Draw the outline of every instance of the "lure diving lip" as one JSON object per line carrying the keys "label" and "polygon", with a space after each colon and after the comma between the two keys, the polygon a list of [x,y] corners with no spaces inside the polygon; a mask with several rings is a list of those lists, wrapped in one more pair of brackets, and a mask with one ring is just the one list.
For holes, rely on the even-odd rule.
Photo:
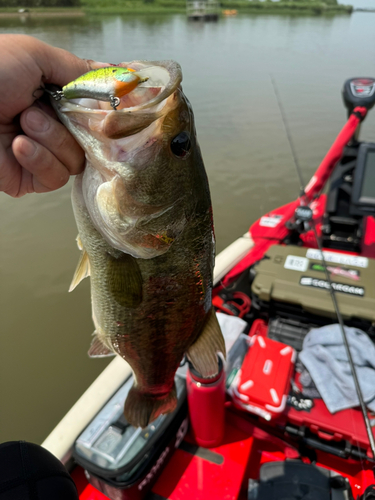
{"label": "lure diving lip", "polygon": [[120,102],[120,98],[133,90],[140,84],[148,80],[148,77],[140,76],[134,69],[125,67],[115,67],[111,66],[89,71],[63,87],[61,91],[49,92],[57,101],[63,98],[70,99],[89,98],[104,101],[109,101],[115,111]]}

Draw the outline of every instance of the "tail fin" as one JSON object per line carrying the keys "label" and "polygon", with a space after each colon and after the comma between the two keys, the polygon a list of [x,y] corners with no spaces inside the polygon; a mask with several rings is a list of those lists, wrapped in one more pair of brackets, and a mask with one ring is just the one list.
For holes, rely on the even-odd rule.
{"label": "tail fin", "polygon": [[135,427],[139,427],[144,428],[162,414],[174,411],[177,405],[177,398],[175,385],[169,393],[161,397],[143,393],[138,388],[133,385],[129,392],[125,402],[124,413],[128,422]]}

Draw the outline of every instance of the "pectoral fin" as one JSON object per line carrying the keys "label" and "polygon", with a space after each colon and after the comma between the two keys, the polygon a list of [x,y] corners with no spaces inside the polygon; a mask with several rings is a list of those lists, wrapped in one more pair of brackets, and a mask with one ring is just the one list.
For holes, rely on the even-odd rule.
{"label": "pectoral fin", "polygon": [[[81,255],[70,286],[69,291],[70,292],[75,289],[75,288],[82,280],[90,275],[90,264],[89,260],[88,255],[85,250],[82,249]],[[77,239],[78,246],[80,243],[80,239],[78,243],[78,237]]]}
{"label": "pectoral fin", "polygon": [[142,285],[143,281],[140,269],[136,259],[128,254],[124,254],[119,258],[115,258],[109,255],[108,256],[107,266],[108,284],[109,291],[116,302],[123,306],[123,307],[132,308],[139,306],[142,301]]}
{"label": "pectoral fin", "polygon": [[83,247],[81,239],[79,234],[78,234],[76,239],[77,245],[79,249],[79,250],[83,250]]}
{"label": "pectoral fin", "polygon": [[225,358],[226,354],[225,343],[214,309],[212,309],[209,317],[200,335],[193,345],[187,350],[187,356],[194,366],[194,367],[204,378],[216,375],[218,371],[218,362],[217,353],[221,352]]}
{"label": "pectoral fin", "polygon": [[95,332],[94,337],[89,350],[88,353],[89,357],[96,358],[106,357],[113,356],[116,354],[106,346],[103,343],[99,338],[97,334]]}

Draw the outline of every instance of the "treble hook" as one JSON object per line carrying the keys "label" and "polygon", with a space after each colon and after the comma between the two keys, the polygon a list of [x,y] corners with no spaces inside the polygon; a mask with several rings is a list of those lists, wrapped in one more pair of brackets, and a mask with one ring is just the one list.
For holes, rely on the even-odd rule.
{"label": "treble hook", "polygon": [[63,98],[64,96],[63,92],[61,91],[52,91],[48,89],[43,86],[39,86],[32,94],[33,98],[35,99],[39,99],[41,96],[42,95],[38,96],[35,94],[40,91],[45,92],[46,92],[53,97],[57,101]]}
{"label": "treble hook", "polygon": [[64,96],[64,95],[63,91],[57,90],[59,91],[50,91],[49,89],[45,88],[44,87],[44,91],[48,93],[50,95],[57,101],[61,100]]}

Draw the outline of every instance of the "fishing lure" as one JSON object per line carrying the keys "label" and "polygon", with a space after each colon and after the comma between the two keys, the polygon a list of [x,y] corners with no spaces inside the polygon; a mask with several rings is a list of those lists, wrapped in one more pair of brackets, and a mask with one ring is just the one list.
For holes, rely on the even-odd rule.
{"label": "fishing lure", "polygon": [[56,100],[65,99],[90,98],[105,101],[109,101],[115,111],[120,102],[120,98],[135,89],[137,85],[148,80],[148,77],[140,76],[134,69],[123,67],[115,67],[111,66],[90,71],[63,87],[61,91],[52,92],[47,90]]}

